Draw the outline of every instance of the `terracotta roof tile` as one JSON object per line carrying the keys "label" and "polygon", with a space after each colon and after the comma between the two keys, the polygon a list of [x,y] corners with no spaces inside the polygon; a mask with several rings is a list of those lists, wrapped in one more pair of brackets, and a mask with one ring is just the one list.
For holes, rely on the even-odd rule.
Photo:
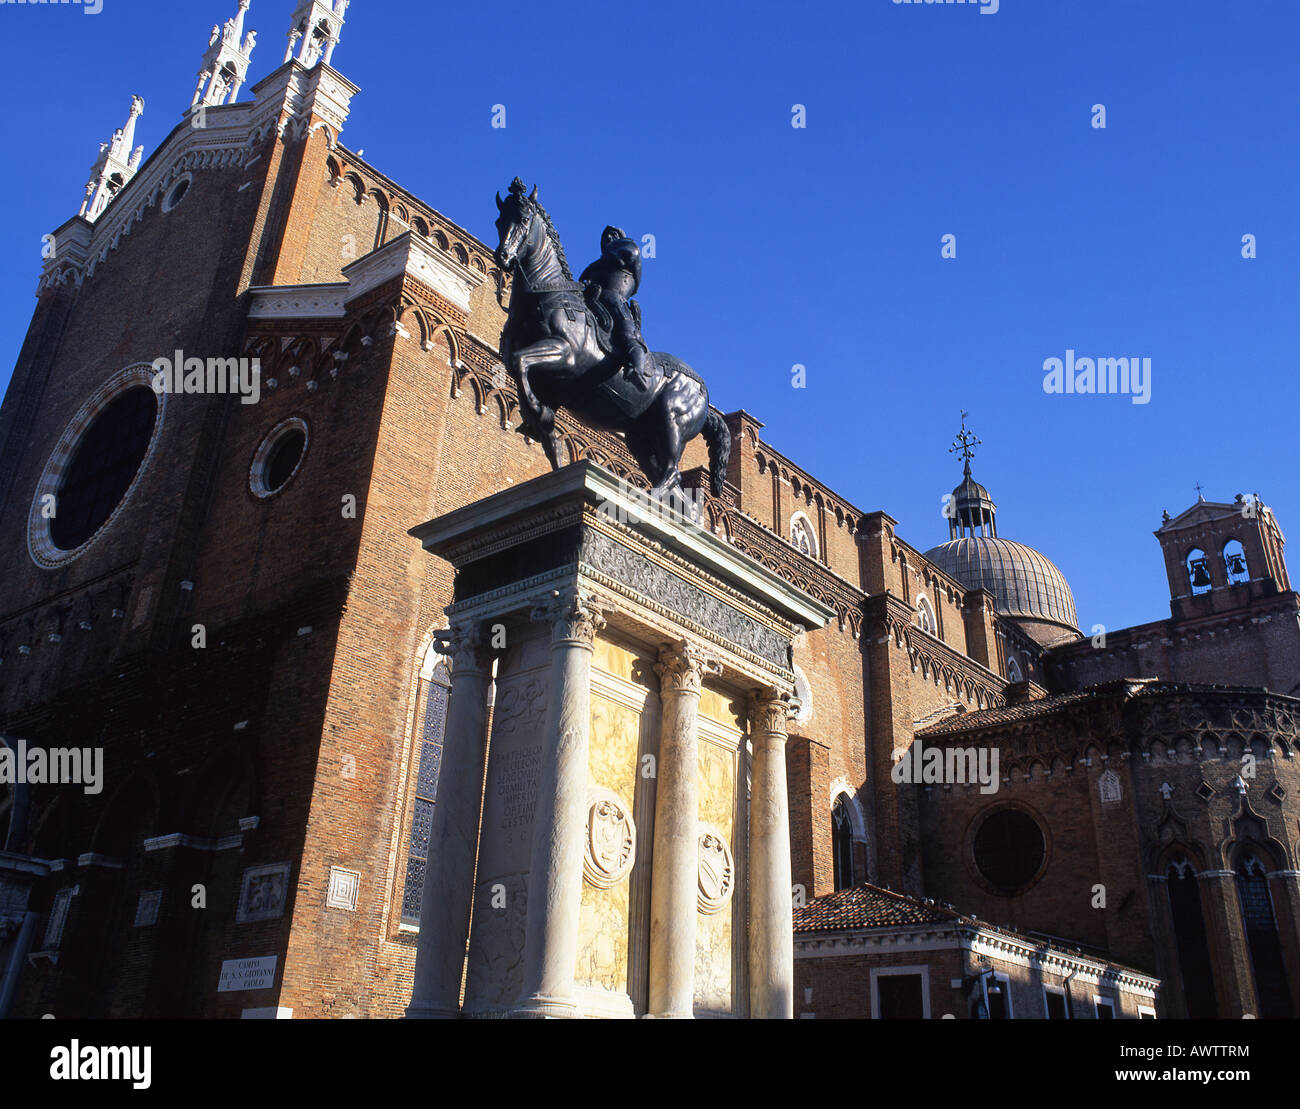
{"label": "terracotta roof tile", "polygon": [[966,919],[956,911],[933,902],[928,902],[866,883],[815,898],[794,911],[794,929],[796,933],[948,922]]}

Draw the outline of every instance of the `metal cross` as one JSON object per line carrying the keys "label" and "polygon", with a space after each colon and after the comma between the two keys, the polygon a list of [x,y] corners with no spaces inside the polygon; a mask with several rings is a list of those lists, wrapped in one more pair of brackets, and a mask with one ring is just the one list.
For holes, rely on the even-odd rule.
{"label": "metal cross", "polygon": [[983,443],[966,428],[966,423],[969,413],[962,410],[961,415],[962,423],[960,432],[950,448],[950,453],[960,453],[968,469],[975,448]]}

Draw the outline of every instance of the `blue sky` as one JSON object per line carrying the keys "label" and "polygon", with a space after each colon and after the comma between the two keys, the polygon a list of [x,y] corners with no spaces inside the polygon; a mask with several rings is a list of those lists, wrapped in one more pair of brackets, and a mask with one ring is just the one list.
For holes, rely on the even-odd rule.
{"label": "blue sky", "polygon": [[[518,173],[539,188],[576,267],[591,260],[606,222],[657,241],[640,293],[649,345],[681,355],[705,376],[718,407],[752,411],[770,442],[863,510],[885,509],[922,551],[946,538],[940,498],[961,478],[949,448],[964,408],[983,443],[973,469],[999,502],[999,533],[1042,549],[1072,582],[1082,624],[1117,627],[1168,616],[1168,592],[1153,529],[1194,501],[1197,481],[1212,501],[1258,490],[1286,528],[1300,528],[1296,467],[1300,134],[1297,0],[1002,0],[995,15],[964,5],[686,2],[446,5],[420,0],[353,0],[334,65],[361,87],[342,142],[454,220],[494,244],[492,194]],[[136,138],[150,153],[186,110],[211,25],[234,14],[235,0],[106,0],[95,17],[75,7],[0,6],[0,91],[9,107],[4,159],[12,213],[1,229],[0,385],[6,385],[34,306],[41,237],[77,212],[89,166],[138,93],[148,102]],[[1150,403],[1127,396],[1046,395],[1043,362],[1073,349],[1079,356],[1151,358]],[[294,0],[254,0],[247,25],[259,31],[250,84],[280,63]],[[941,236],[956,235],[957,258],[941,258]],[[1245,234],[1257,236],[1257,259],[1241,258]],[[1106,129],[1092,127],[1093,104],[1106,105]],[[491,127],[493,105],[506,105],[506,128]],[[791,387],[794,364],[806,366],[806,389]],[[806,128],[791,127],[793,105],[805,105]]]}

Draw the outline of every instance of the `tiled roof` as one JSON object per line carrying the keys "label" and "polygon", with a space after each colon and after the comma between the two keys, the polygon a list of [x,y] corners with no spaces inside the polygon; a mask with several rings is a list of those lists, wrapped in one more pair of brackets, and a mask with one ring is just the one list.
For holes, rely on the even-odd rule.
{"label": "tiled roof", "polygon": [[1051,952],[1061,957],[1110,968],[1125,974],[1149,977],[1145,971],[1114,962],[1103,952],[1090,947],[1085,951],[1079,941],[1036,933],[1023,933],[1002,925],[995,925],[960,912],[951,906],[902,894],[867,883],[860,884],[816,898],[793,911],[794,936],[804,936],[814,943],[816,934],[880,928],[899,928],[949,925],[975,929],[985,936],[999,936],[1024,944],[1042,953]]}
{"label": "tiled roof", "polygon": [[929,738],[981,728],[1027,720],[1051,714],[1064,708],[1088,701],[1105,699],[1115,694],[1115,689],[1098,686],[1014,705],[952,715],[927,727],[919,728],[915,733],[918,738]]}
{"label": "tiled roof", "polygon": [[866,883],[861,884],[816,898],[794,911],[794,931],[798,933],[935,923],[967,919],[955,910],[936,903],[921,900]]}
{"label": "tiled roof", "polygon": [[958,714],[917,729],[916,738],[935,738],[1049,716],[1061,710],[1087,702],[1120,701],[1138,697],[1144,698],[1182,694],[1248,694],[1263,695],[1267,691],[1251,687],[1194,683],[1177,683],[1148,678],[1126,679],[1108,681],[1082,689],[1010,706]]}

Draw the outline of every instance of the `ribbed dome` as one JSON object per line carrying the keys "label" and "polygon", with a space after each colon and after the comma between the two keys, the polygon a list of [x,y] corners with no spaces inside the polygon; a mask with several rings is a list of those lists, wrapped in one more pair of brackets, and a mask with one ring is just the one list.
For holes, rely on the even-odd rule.
{"label": "ribbed dome", "polygon": [[926,552],[925,558],[969,588],[985,588],[994,595],[996,612],[1007,616],[1049,621],[1077,629],[1077,615],[1071,590],[1063,575],[1053,563],[1032,548],[1007,539],[976,535],[953,539]]}

